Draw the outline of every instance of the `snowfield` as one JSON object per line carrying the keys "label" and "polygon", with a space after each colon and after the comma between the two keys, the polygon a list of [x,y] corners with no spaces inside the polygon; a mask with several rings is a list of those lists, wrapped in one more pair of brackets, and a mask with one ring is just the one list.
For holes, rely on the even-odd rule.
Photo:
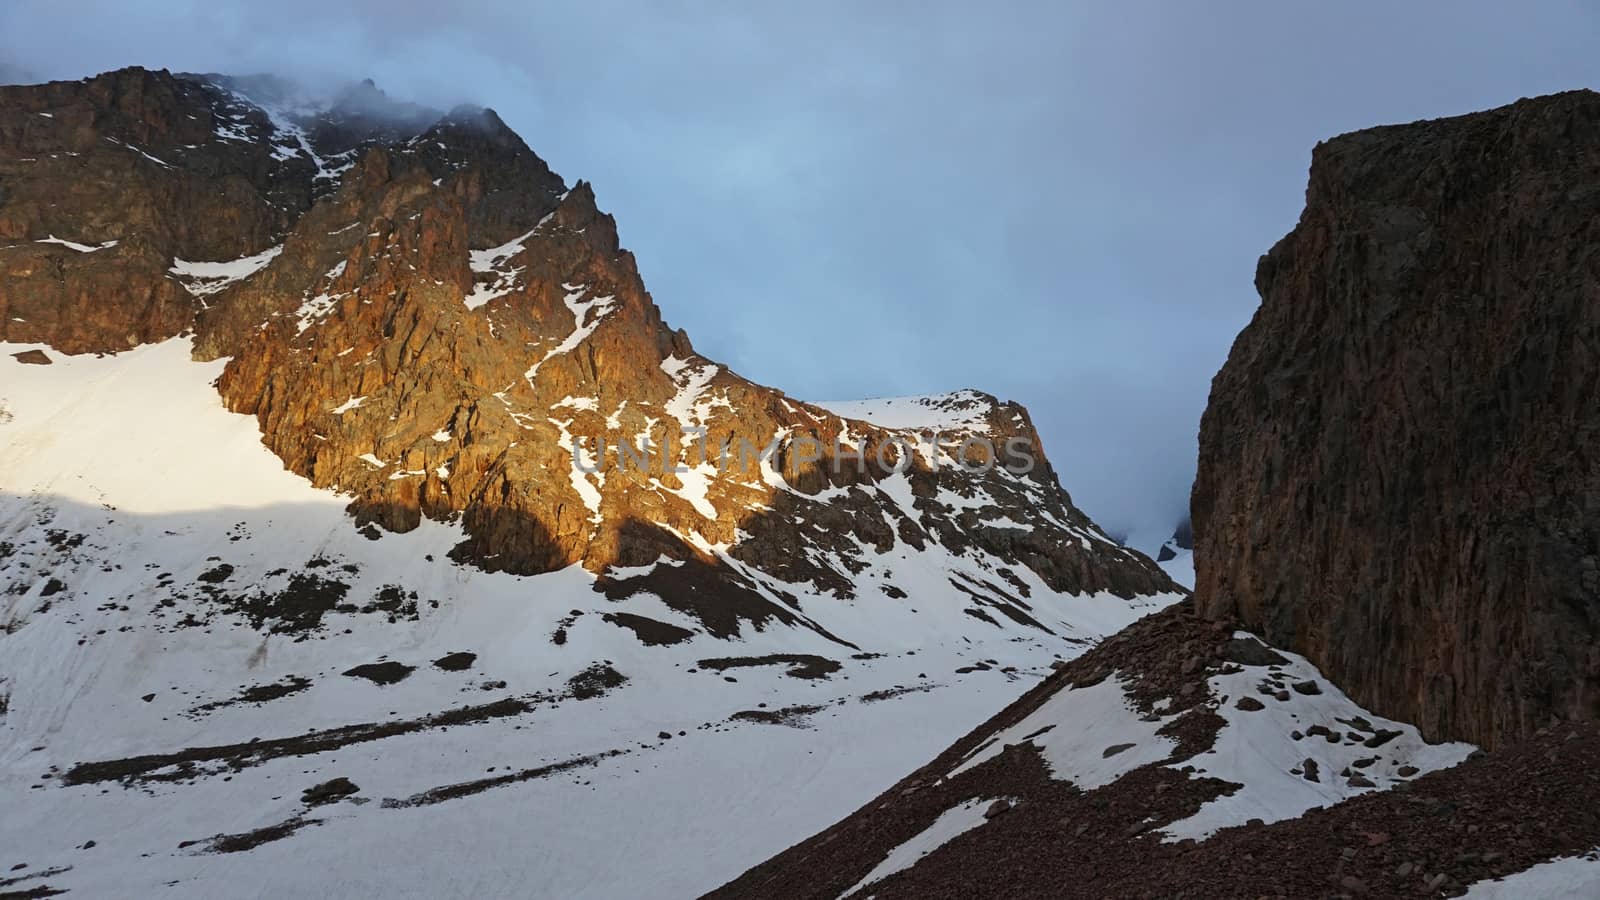
{"label": "snowfield", "polygon": [[[861,648],[858,653],[805,628],[747,629],[741,639],[720,641],[649,593],[609,602],[578,567],[533,577],[484,572],[449,562],[457,525],[426,521],[411,532],[368,539],[345,513],[346,498],[313,488],[262,445],[254,418],[226,412],[211,384],[224,363],[192,363],[186,339],[105,357],[64,356],[42,347],[0,344],[0,863],[16,888],[56,887],[75,897],[530,896],[552,898],[693,897],[850,813],[1032,686],[1056,656],[1066,657],[1176,597],[1055,596],[1027,570],[1039,616],[1062,636],[963,614],[949,573],[983,573],[972,557],[902,546],[871,561],[854,600],[798,592],[806,617]],[[645,616],[691,635],[678,643],[652,644],[617,622]],[[306,803],[303,791],[341,777],[356,791],[334,802]],[[889,567],[915,604],[883,596],[876,576]],[[260,614],[307,617],[308,627],[279,630]],[[22,365],[11,354],[42,348],[53,365]]]}

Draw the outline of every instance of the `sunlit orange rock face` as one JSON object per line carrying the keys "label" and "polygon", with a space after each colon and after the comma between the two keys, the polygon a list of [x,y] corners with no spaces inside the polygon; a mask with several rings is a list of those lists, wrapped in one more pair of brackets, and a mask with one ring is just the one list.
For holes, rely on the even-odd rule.
{"label": "sunlit orange rock face", "polygon": [[[66,352],[104,352],[191,332],[197,357],[230,359],[216,386],[229,409],[257,416],[265,444],[314,484],[349,494],[358,527],[404,532],[431,520],[459,522],[466,534],[455,558],[491,569],[534,574],[577,564],[615,579],[650,578],[669,601],[693,605],[712,592],[753,621],[796,616],[783,597],[755,590],[742,566],[849,598],[853,560],[903,544],[961,554],[983,549],[1002,562],[991,589],[1011,598],[1000,614],[1027,619],[1025,568],[1055,590],[1147,594],[1177,589],[1150,561],[1107,540],[1060,488],[1024,409],[972,391],[933,401],[929,414],[949,420],[942,445],[839,415],[746,380],[696,353],[686,334],[668,327],[589,184],[566,185],[492,111],[465,107],[443,114],[391,101],[370,85],[357,86],[325,110],[290,121],[253,101],[289,90],[270,80],[204,78],[133,69],[82,82],[0,90],[0,237],[15,245],[0,251],[0,339],[48,343]],[[970,471],[955,460],[969,437],[968,463],[1000,463],[1008,440],[1026,448],[1037,464],[1028,472]],[[654,448],[647,466],[618,459],[618,445]],[[650,576],[612,572],[665,559]],[[764,465],[739,452],[777,446]]]}
{"label": "sunlit orange rock face", "polygon": [[1275,644],[1306,654],[1360,702],[1386,715],[1418,723],[1429,736],[1492,744],[1533,732],[1555,719],[1591,718],[1600,707],[1600,456],[1595,452],[1600,416],[1600,95],[1580,90],[1477,114],[1355,133],[1320,144],[1313,155],[1306,206],[1297,227],[1260,260],[1255,283],[1263,301],[1215,381],[1201,428],[1199,477],[1193,495],[1198,604],[1208,616],[1236,618]]}

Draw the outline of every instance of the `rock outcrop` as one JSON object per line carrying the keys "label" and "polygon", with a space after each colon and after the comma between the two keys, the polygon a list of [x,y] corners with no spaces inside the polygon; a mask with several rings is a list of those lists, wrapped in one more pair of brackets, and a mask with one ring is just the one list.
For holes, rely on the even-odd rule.
{"label": "rock outcrop", "polygon": [[[1554,857],[1581,856],[1600,839],[1600,814],[1592,800],[1600,780],[1600,727],[1592,722],[1566,724],[1429,771],[1390,757],[1407,741],[1398,728],[1336,711],[1325,694],[1314,702],[1226,688],[1301,667],[1253,639],[1231,638],[1231,624],[1204,620],[1187,601],[1144,618],[1056,671],[1010,706],[914,771],[834,825],[757,865],[706,896],[708,900],[868,898],[1255,897],[1398,897],[1458,895],[1469,885],[1518,873]],[[1117,704],[1075,706],[1073,700],[1109,688],[1122,694]],[[1270,799],[1320,793],[1300,809],[1273,811]],[[1219,816],[1216,830],[1194,829],[1191,817]],[[1409,744],[1437,766],[1439,749]],[[1112,729],[1119,714],[1133,720]]]}
{"label": "rock outcrop", "polygon": [[1215,380],[1201,429],[1199,474],[1193,493],[1198,602],[1204,615],[1236,618],[1274,643],[1307,655],[1357,700],[1386,715],[1415,722],[1430,736],[1491,744],[1529,735],[1552,720],[1593,718],[1600,706],[1600,409],[1600,94],[1582,91],[1529,100],[1479,114],[1352,133],[1319,145],[1313,154],[1305,211],[1294,230],[1261,259],[1255,279],[1262,303]]}
{"label": "rock outcrop", "polygon": [[[864,556],[902,546],[995,559],[993,583],[964,585],[975,618],[1035,625],[1024,569],[1053,591],[1146,595],[1180,590],[1141,554],[1115,546],[1061,491],[1025,410],[973,391],[948,396],[881,423],[854,407],[840,414],[746,380],[696,353],[686,334],[667,325],[588,183],[567,186],[493,111],[464,106],[446,114],[390,100],[368,82],[330,98],[309,98],[279,79],[183,75],[130,69],[79,82],[0,88],[0,280],[0,341],[44,343],[67,353],[108,352],[189,332],[199,359],[230,358],[217,386],[228,408],[258,417],[265,442],[293,472],[351,497],[356,523],[372,536],[415,529],[424,518],[461,523],[467,535],[453,557],[487,569],[534,575],[578,563],[607,578],[606,592],[652,591],[703,616],[708,586],[720,593],[719,633],[737,633],[739,621],[796,620],[793,598],[757,592],[745,566],[803,588],[850,599]],[[1008,472],[1014,446],[1033,466]],[[655,568],[609,579],[612,568]]]}

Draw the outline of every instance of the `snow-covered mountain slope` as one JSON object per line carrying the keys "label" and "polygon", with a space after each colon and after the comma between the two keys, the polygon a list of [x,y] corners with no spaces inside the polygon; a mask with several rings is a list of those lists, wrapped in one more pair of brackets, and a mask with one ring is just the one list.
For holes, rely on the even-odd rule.
{"label": "snow-covered mountain slope", "polygon": [[125,70],[85,81],[0,90],[0,170],[12,198],[61,198],[5,205],[5,228],[25,239],[0,248],[0,796],[1,890],[68,891],[74,895],[690,897],[842,816],[1066,660],[1128,623],[1180,599],[1183,591],[1141,554],[1115,545],[1061,490],[1023,408],[976,392],[833,410],[792,400],[715,364],[665,323],[589,185],[567,186],[488,110],[421,111],[358,88],[330,107],[309,101],[275,81]]}
{"label": "snow-covered mountain slope", "polygon": [[[814,401],[815,405],[846,418],[861,420],[884,428],[955,433],[988,430],[990,408],[996,403],[995,398],[973,390],[961,390],[949,394],[842,401]],[[1022,421],[1022,411],[1014,410],[1008,414],[1018,422]]]}
{"label": "snow-covered mountain slope", "polygon": [[1587,853],[1563,857],[1538,864],[1500,879],[1486,880],[1473,883],[1462,896],[1471,900],[1525,900],[1530,897],[1545,900],[1587,900],[1600,895],[1600,848],[1595,848]]}
{"label": "snow-covered mountain slope", "polygon": [[[1590,766],[1600,755],[1593,725],[1553,728],[1529,744],[1486,754],[1460,743],[1429,744],[1409,724],[1387,720],[1357,706],[1302,657],[1274,650],[1251,636],[1197,618],[1187,601],[1142,620],[1057,671],[1026,696],[832,827],[757,867],[710,895],[717,898],[1138,897],[1181,891],[1184,897],[1437,896],[1479,882],[1476,896],[1510,896],[1492,891],[1583,885],[1594,876],[1585,857],[1600,837],[1600,818],[1589,803],[1600,777]],[[1504,887],[1491,887],[1487,880],[1510,875]]]}
{"label": "snow-covered mountain slope", "polygon": [[[879,596],[805,598],[802,613],[855,650],[805,628],[768,628],[725,642],[647,593],[609,601],[581,567],[528,578],[449,563],[460,527],[438,523],[369,540],[352,527],[340,496],[309,486],[262,446],[254,419],[224,411],[211,384],[221,364],[193,362],[185,339],[102,358],[61,356],[36,346],[0,346],[0,577],[6,589],[0,659],[0,754],[7,804],[0,862],[56,871],[41,882],[93,896],[167,889],[177,897],[392,892],[421,896],[516,892],[555,897],[690,896],[843,814],[919,761],[920,748],[963,732],[1030,683],[1052,657],[1067,656],[1166,601],[1064,596],[1034,607],[1056,635],[1003,620],[974,629],[954,590],[919,572],[991,577],[978,561],[931,549],[883,555],[916,606]],[[301,791],[336,778],[350,779],[357,791],[346,801],[308,807]],[[12,354],[42,349],[54,364],[24,366]]]}

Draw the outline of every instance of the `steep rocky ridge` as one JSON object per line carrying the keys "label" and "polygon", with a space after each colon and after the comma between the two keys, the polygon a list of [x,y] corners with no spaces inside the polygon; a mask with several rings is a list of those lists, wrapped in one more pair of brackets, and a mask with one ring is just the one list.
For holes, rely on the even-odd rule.
{"label": "steep rocky ridge", "polygon": [[1322,143],[1313,154],[1305,209],[1296,228],[1261,259],[1255,279],[1262,303],[1215,380],[1201,428],[1199,474],[1193,493],[1198,603],[1207,616],[1234,617],[1278,644],[1306,654],[1361,701],[1388,715],[1417,722],[1428,735],[1492,744],[1528,735],[1555,719],[1594,718],[1600,702],[1600,459],[1594,452],[1600,416],[1600,94],[1579,90],[1465,116],[1357,132]]}
{"label": "steep rocky ridge", "polygon": [[[579,563],[594,573],[655,567],[603,582],[607,593],[650,590],[693,608],[707,586],[749,600],[723,631],[737,634],[738,621],[795,620],[798,601],[785,589],[757,592],[747,566],[781,582],[850,599],[864,558],[900,544],[992,559],[993,579],[961,587],[976,619],[1040,627],[1017,569],[1031,570],[1052,592],[1150,595],[1179,589],[1144,557],[1110,542],[1061,490],[1024,409],[972,391],[940,400],[918,417],[874,424],[859,410],[838,414],[743,379],[697,354],[685,334],[667,326],[589,184],[568,186],[491,111],[463,106],[445,114],[389,99],[368,82],[324,99],[272,77],[195,76],[129,69],[78,82],[3,89],[0,99],[0,234],[15,243],[0,251],[0,338],[75,352],[107,352],[191,332],[197,359],[229,358],[218,387],[228,408],[257,416],[265,442],[293,472],[351,497],[351,510],[370,536],[415,529],[424,518],[460,522],[468,535],[451,556],[485,569],[535,575]],[[620,446],[655,448],[645,465],[623,465]],[[1009,471],[1011,440],[1036,463],[1029,471]],[[924,424],[946,425],[938,442]]]}
{"label": "steep rocky ridge", "polygon": [[[282,81],[132,71],[2,93],[0,265],[17,274],[0,285],[0,629],[0,890],[213,898],[247,885],[281,894],[427,895],[692,896],[832,821],[1041,678],[1050,666],[1183,595],[1147,558],[1112,543],[1061,490],[1025,409],[972,390],[931,397],[807,404],[726,371],[666,324],[589,184],[566,184],[489,110],[430,111],[388,99],[369,84],[318,97]],[[958,461],[1019,464],[1015,441],[1035,464],[968,471]],[[648,464],[619,460],[619,444],[639,453],[649,437]],[[73,118],[72,143],[50,123]]]}

